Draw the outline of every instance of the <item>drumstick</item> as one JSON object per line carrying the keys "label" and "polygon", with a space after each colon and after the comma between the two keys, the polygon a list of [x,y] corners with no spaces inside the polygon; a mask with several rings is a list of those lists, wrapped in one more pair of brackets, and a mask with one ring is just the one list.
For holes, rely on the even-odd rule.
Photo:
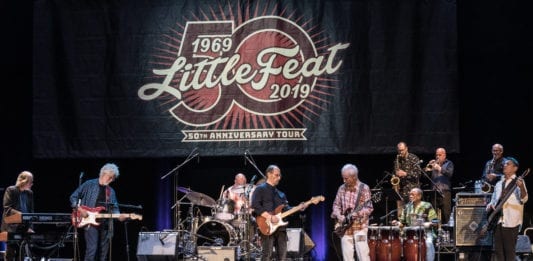
{"label": "drumstick", "polygon": [[222,197],[225,185],[223,185],[220,192],[219,200],[223,198]]}

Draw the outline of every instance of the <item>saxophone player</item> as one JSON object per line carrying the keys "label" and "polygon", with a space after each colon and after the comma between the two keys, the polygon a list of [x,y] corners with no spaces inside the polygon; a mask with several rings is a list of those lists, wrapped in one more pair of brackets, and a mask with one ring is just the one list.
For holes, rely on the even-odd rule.
{"label": "saxophone player", "polygon": [[504,151],[503,145],[497,143],[492,146],[492,159],[488,160],[485,164],[482,175],[482,182],[488,182],[493,187],[503,174],[503,170],[505,161],[506,160],[503,156],[503,149]]}
{"label": "saxophone player", "polygon": [[397,187],[397,191],[400,195],[402,199],[397,201],[397,214],[400,216],[404,208],[405,203],[409,201],[409,192],[414,188],[420,188],[420,176],[422,175],[420,166],[419,165],[421,162],[418,156],[408,151],[408,147],[406,143],[402,141],[397,144],[397,154],[396,158],[394,162],[394,177],[399,178],[399,183]]}

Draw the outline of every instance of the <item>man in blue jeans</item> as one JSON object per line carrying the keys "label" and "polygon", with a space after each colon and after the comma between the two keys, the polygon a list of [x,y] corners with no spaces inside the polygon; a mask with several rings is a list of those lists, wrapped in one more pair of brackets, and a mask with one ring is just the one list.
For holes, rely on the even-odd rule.
{"label": "man in blue jeans", "polygon": [[[119,175],[119,170],[116,164],[108,163],[101,168],[98,178],[89,180],[80,185],[70,196],[71,207],[78,213],[78,220],[93,217],[96,212],[104,211],[115,214],[119,214],[118,203],[114,189],[109,186]],[[106,219],[101,221],[97,227],[89,222],[84,228],[84,234],[86,246],[85,256],[84,261],[103,260],[107,260],[112,233],[113,225],[109,220]],[[117,215],[118,219],[122,221],[126,219],[127,215]],[[82,224],[88,223],[84,221]]]}

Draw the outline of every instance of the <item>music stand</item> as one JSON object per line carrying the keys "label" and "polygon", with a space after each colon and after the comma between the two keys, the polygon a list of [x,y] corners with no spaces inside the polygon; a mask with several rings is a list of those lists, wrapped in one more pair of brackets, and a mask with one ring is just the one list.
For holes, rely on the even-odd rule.
{"label": "music stand", "polygon": [[[402,198],[398,192],[396,190],[392,189],[382,189],[382,193],[386,194],[385,195],[386,201],[385,199],[386,204],[386,208],[385,212],[389,214],[388,205],[389,200],[394,200],[395,202],[401,200],[402,200]],[[384,224],[389,224],[389,217],[386,217],[386,223]],[[398,217],[401,213],[397,213]]]}

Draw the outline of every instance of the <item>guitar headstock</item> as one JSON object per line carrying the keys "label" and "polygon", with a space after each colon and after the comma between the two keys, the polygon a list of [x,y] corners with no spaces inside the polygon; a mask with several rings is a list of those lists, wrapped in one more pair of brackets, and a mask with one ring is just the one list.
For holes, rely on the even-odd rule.
{"label": "guitar headstock", "polygon": [[311,198],[309,201],[310,202],[314,204],[319,204],[317,203],[321,202],[325,200],[325,197],[321,195],[320,196],[316,196]]}

